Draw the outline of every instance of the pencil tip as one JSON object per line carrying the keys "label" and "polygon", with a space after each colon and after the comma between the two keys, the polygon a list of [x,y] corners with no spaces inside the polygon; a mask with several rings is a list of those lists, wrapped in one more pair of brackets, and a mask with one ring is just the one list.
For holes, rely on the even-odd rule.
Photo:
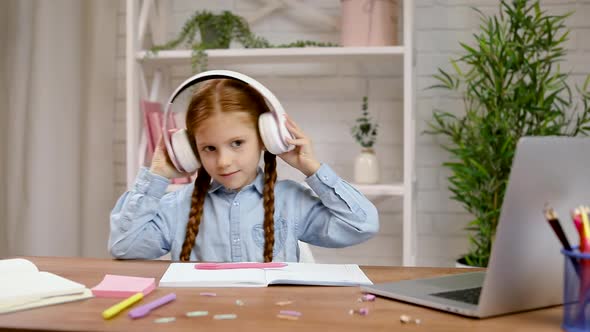
{"label": "pencil tip", "polygon": [[557,215],[553,208],[551,207],[547,204],[545,204],[545,208],[544,210],[545,216],[547,220],[557,219]]}

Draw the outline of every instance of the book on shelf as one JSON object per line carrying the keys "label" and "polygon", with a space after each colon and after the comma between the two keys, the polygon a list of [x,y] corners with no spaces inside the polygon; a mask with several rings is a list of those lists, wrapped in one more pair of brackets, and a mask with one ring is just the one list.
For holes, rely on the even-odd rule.
{"label": "book on shelf", "polygon": [[[163,122],[163,117],[164,117],[161,103],[147,100],[141,100],[141,107],[143,115],[145,132],[147,139],[145,158],[145,163],[148,167],[152,159],[155,149],[162,134]],[[171,184],[186,184],[192,181],[190,176],[171,179]],[[176,128],[176,120],[173,114],[169,112],[168,116],[169,128]]]}
{"label": "book on shelf", "polygon": [[359,267],[355,264],[321,264],[299,263],[287,263],[285,267],[275,268],[244,268],[236,269],[232,268],[224,269],[197,269],[195,263],[171,263],[167,270],[160,280],[159,287],[266,287],[270,285],[288,284],[293,285],[349,286],[372,285],[372,283]]}
{"label": "book on shelf", "polygon": [[84,285],[49,272],[40,271],[35,264],[30,261],[25,259],[18,258],[16,259],[6,259],[0,260],[0,314],[56,304],[80,300],[92,297],[91,291]]}

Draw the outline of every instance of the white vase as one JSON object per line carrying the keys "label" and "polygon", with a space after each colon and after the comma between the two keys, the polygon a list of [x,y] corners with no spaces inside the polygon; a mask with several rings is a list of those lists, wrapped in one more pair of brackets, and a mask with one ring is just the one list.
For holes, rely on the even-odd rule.
{"label": "white vase", "polygon": [[364,148],[361,152],[355,159],[354,172],[354,179],[356,183],[365,184],[376,184],[379,180],[379,165],[378,160],[375,153],[373,149],[369,148]]}

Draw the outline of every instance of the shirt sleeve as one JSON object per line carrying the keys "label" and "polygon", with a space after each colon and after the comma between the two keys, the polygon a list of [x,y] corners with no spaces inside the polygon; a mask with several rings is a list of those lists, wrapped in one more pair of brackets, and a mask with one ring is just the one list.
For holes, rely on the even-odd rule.
{"label": "shirt sleeve", "polygon": [[305,180],[316,195],[299,185],[303,192],[299,196],[299,205],[297,210],[301,212],[297,222],[299,240],[315,245],[335,248],[353,245],[367,240],[377,233],[379,229],[379,221],[377,209],[366,197],[341,178],[326,164],[322,164],[318,171]]}
{"label": "shirt sleeve", "polygon": [[166,193],[166,189],[170,181],[166,178],[152,173],[146,168],[141,168],[136,180],[131,189],[122,195],[117,202],[111,213],[110,220],[110,234],[108,244],[110,253],[116,258],[129,259],[153,259],[158,258],[170,251],[174,231],[172,226],[175,220],[174,216],[176,196],[176,192]]}

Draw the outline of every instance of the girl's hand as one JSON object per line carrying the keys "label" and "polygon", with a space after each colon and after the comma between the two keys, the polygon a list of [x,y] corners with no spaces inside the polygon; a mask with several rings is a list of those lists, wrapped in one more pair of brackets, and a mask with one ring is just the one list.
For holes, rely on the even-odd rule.
{"label": "girl's hand", "polygon": [[188,176],[190,174],[178,172],[171,161],[166,149],[164,141],[162,137],[160,137],[152,158],[150,170],[151,172],[169,179],[175,178],[184,177]]}
{"label": "girl's hand", "polygon": [[291,166],[299,170],[308,177],[312,175],[320,168],[320,164],[315,158],[312,147],[312,142],[290,117],[285,114],[286,120],[286,127],[295,139],[287,139],[287,144],[295,145],[294,149],[278,156]]}

